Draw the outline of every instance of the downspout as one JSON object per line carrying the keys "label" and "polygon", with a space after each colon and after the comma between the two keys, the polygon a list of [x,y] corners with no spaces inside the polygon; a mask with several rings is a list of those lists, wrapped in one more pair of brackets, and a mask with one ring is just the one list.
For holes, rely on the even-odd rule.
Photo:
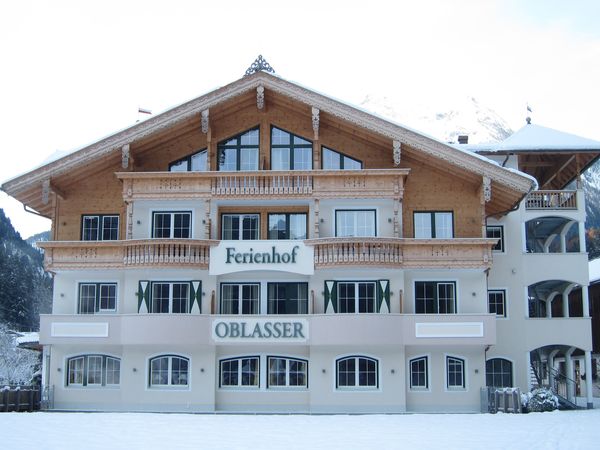
{"label": "downspout", "polygon": [[47,219],[51,220],[51,217],[46,216],[38,212],[28,208],[25,204],[23,204],[23,208],[25,212],[39,216]]}

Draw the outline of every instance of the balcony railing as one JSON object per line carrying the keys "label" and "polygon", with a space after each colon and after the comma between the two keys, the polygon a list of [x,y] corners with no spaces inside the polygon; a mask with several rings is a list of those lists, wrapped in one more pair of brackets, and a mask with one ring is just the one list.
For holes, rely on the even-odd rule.
{"label": "balcony railing", "polygon": [[123,181],[123,194],[125,199],[172,199],[217,198],[271,198],[279,196],[283,197],[330,198],[342,197],[349,198],[392,198],[400,196],[404,185],[403,178],[409,174],[409,169],[371,169],[362,171],[342,170],[226,172],[120,172],[115,175]]}
{"label": "balcony railing", "polygon": [[210,247],[217,244],[217,241],[184,239],[153,239],[151,240],[102,241],[56,241],[42,242],[37,244],[44,249],[46,270],[90,268],[123,268],[144,266],[163,267],[179,266],[201,268],[208,268],[210,252]]}
{"label": "balcony railing", "polygon": [[492,256],[491,248],[497,241],[493,239],[406,239],[384,238],[323,238],[304,241],[306,244],[314,246],[314,257],[315,267],[322,268],[342,266],[371,266],[405,268],[491,268]]}
{"label": "balcony railing", "polygon": [[577,191],[573,191],[559,190],[555,191],[545,190],[534,191],[529,194],[526,199],[525,202],[526,209],[531,210],[575,210],[578,208],[577,197]]}

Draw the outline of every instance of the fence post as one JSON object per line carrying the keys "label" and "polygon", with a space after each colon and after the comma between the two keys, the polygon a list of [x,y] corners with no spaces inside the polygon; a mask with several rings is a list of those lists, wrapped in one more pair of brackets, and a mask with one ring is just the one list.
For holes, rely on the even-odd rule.
{"label": "fence post", "polygon": [[20,408],[20,401],[21,391],[20,387],[17,387],[15,397],[15,411],[18,412],[19,412]]}
{"label": "fence post", "polygon": [[4,408],[5,412],[8,412],[9,408],[9,404],[10,390],[3,389],[4,403]]}

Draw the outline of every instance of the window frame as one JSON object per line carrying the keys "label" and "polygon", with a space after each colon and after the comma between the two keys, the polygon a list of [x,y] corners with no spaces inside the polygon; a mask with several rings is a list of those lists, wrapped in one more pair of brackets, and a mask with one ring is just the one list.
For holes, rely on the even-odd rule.
{"label": "window frame", "polygon": [[[455,239],[455,223],[454,212],[451,210],[425,210],[423,211],[413,211],[413,235],[415,239]],[[450,237],[442,237],[438,238],[436,235],[436,223],[435,218],[436,214],[450,214],[451,218],[452,233]],[[429,214],[430,218],[430,225],[431,235],[428,237],[417,237],[417,226],[416,215],[419,214]]]}
{"label": "window frame", "polygon": [[[260,126],[255,126],[255,127],[248,129],[228,138],[224,139],[217,143],[217,171],[232,172],[236,172],[241,171],[241,150],[247,148],[252,149],[256,149],[256,169],[250,170],[243,170],[251,172],[260,170],[260,146],[261,142],[260,133]],[[221,164],[221,156],[226,149],[235,149],[236,153],[236,170],[223,170]],[[255,130],[258,131],[258,144],[241,144],[242,136]],[[238,142],[234,145],[229,145],[225,143],[235,139]]]}
{"label": "window frame", "polygon": [[[168,172],[203,172],[208,170],[208,148],[204,148],[177,160],[170,162],[168,166]],[[200,155],[205,152],[206,158],[206,170],[192,170],[192,158],[195,156]],[[187,165],[187,171],[180,170],[182,171],[173,171],[171,168],[185,161]]]}
{"label": "window frame", "polygon": [[[241,356],[223,358],[219,360],[219,389],[224,389],[228,390],[232,389],[255,390],[259,390],[261,386],[261,359],[259,355],[247,355]],[[237,361],[237,368],[236,370],[237,384],[223,384],[223,364],[227,363]],[[242,360],[251,360],[256,361],[256,368],[254,374],[254,379],[256,380],[256,384],[243,384],[244,373]]]}
{"label": "window frame", "polygon": [[[377,281],[369,280],[338,280],[336,285],[337,293],[336,291],[337,299],[337,314],[369,314],[376,313],[377,307],[377,288],[378,290]],[[347,312],[342,312],[341,294],[340,287],[344,284],[354,284],[354,311]],[[360,285],[368,284],[373,286],[373,307],[373,311],[360,311],[361,302],[360,291]]]}
{"label": "window frame", "polygon": [[[335,363],[335,385],[336,391],[375,391],[379,390],[380,383],[379,382],[379,360],[375,358],[364,355],[349,355],[336,358]],[[342,385],[340,382],[340,363],[354,359],[354,385]],[[361,359],[375,364],[375,375],[374,379],[375,383],[374,385],[366,384],[360,384],[361,373],[360,368],[360,363]]]}
{"label": "window frame", "polygon": [[[108,314],[115,314],[118,310],[118,282],[101,282],[91,281],[92,282],[82,281],[77,283],[77,302],[76,306],[77,310],[76,314],[81,315]],[[85,286],[94,286],[95,291],[94,294],[94,312],[82,312],[82,288]],[[114,288],[114,308],[101,308],[102,298],[102,287]]]}
{"label": "window frame", "polygon": [[[271,124],[270,131],[270,166],[271,170],[276,171],[313,170],[313,142],[310,140],[281,128]],[[289,149],[288,155],[289,167],[286,169],[273,169],[273,149]],[[295,149],[310,149],[310,156],[309,160],[310,164],[309,168],[296,169],[294,166],[294,157]],[[290,137],[290,144],[273,144],[273,130],[278,130],[288,134]],[[308,142],[310,144],[294,144],[294,138],[296,137]]]}
{"label": "window frame", "polygon": [[[308,214],[304,212],[272,212],[268,211],[267,214],[267,240],[304,240],[308,238]],[[270,220],[272,216],[281,216],[285,216],[285,232],[288,237],[287,239],[280,239],[279,237],[275,238],[271,237]],[[299,215],[304,216],[305,220],[305,224],[304,237],[302,238],[293,239],[290,237],[291,233],[291,221],[289,217],[293,215]],[[280,230],[276,230],[278,234]]]}
{"label": "window frame", "polygon": [[[487,304],[488,302],[488,314],[494,314],[499,319],[504,319],[508,318],[507,304],[506,299],[506,289],[488,289],[487,293],[488,299]],[[502,294],[502,301],[501,303],[503,311],[503,314],[498,314],[497,310],[493,312],[492,311],[490,299],[490,294]],[[499,304],[497,301],[495,304]]]}
{"label": "window frame", "polygon": [[[157,280],[155,281],[150,281],[149,292],[150,292],[149,305],[150,307],[148,313],[151,314],[191,314],[191,304],[190,297],[192,290],[192,281],[169,281]],[[168,303],[169,307],[167,312],[154,311],[155,294],[154,287],[156,285],[169,285],[169,292]],[[174,308],[174,285],[187,285],[186,312],[173,312]]]}
{"label": "window frame", "polygon": [[[80,238],[81,241],[91,242],[100,241],[110,241],[119,240],[120,228],[120,214],[81,214],[81,224],[80,229],[81,233]],[[104,220],[109,218],[116,218],[117,222],[116,227],[116,235],[114,239],[112,238],[104,239],[105,225]],[[86,239],[86,230],[85,226],[86,222],[86,218],[98,218],[98,223],[95,231],[97,235],[97,239]],[[111,226],[110,230],[114,229]]]}
{"label": "window frame", "polygon": [[[378,237],[377,209],[373,208],[362,209],[358,209],[334,209],[334,225],[335,237],[345,237],[349,238],[356,237]],[[353,236],[346,235],[340,236],[338,233],[338,213],[341,212],[345,213],[350,212],[356,212],[354,213],[363,212],[373,212],[373,227],[374,235],[360,235],[356,234],[356,228]],[[353,219],[354,227],[357,228],[357,216]]]}
{"label": "window frame", "polygon": [[[112,355],[97,353],[91,353],[89,354],[81,354],[75,355],[65,358],[66,375],[64,387],[69,388],[90,388],[94,389],[101,388],[120,388],[121,362],[121,358]],[[90,358],[100,358],[100,383],[90,383],[90,364],[89,362]],[[118,362],[118,383],[108,383],[108,372],[107,374],[109,360]],[[79,360],[82,361],[80,372],[81,372],[81,383],[70,382],[72,372],[71,363]]]}
{"label": "window frame", "polygon": [[[458,314],[458,284],[456,280],[414,280],[413,284],[414,312],[416,314],[424,314],[451,315]],[[419,284],[431,284],[435,284],[433,303],[434,307],[434,311],[427,311],[427,303],[425,303],[423,311],[419,311],[418,305],[417,286]],[[443,285],[453,285],[454,300],[453,304],[454,312],[440,312],[440,298],[439,287]]]}
{"label": "window frame", "polygon": [[[486,378],[486,386],[491,387],[501,388],[510,387],[514,387],[514,363],[510,359],[501,357],[493,357],[495,358],[490,358],[486,360],[485,372]],[[501,361],[510,364],[510,370],[509,374],[510,380],[509,386],[496,386],[488,382],[488,376],[494,377],[494,375],[499,375],[500,377],[504,377],[508,374],[502,369],[498,372],[491,371],[491,373],[488,369],[488,363],[492,362],[494,361]]]}
{"label": "window frame", "polygon": [[[309,282],[281,281],[275,281],[266,283],[267,299],[267,315],[299,315],[308,314],[309,286]],[[286,289],[286,297],[285,302],[286,306],[282,309],[286,308],[288,303],[292,303],[289,297],[287,289],[294,284],[295,286],[304,285],[306,293],[306,299],[297,299],[298,310],[304,310],[304,312],[280,312],[277,306],[277,312],[273,312],[271,307],[272,303],[277,303],[271,301],[270,294],[270,288],[275,285],[285,285]],[[301,304],[300,300],[305,300],[305,302]]]}
{"label": "window frame", "polygon": [[[446,391],[467,391],[467,379],[466,381],[467,371],[466,360],[467,359],[452,355],[445,355],[445,362],[446,384]],[[458,363],[461,370],[460,375],[461,381],[460,385],[450,383],[452,374],[451,368],[450,366],[451,362],[454,364]]]}
{"label": "window frame", "polygon": [[[191,386],[191,358],[178,354],[160,354],[150,357],[148,360],[148,368],[147,372],[148,376],[147,383],[147,388],[153,390],[162,389],[189,390]],[[152,362],[158,360],[167,358],[167,384],[153,383],[153,373]],[[186,384],[173,384],[173,377],[174,373],[173,362],[174,359],[185,361],[187,365],[186,378]]]}
{"label": "window frame", "polygon": [[[498,243],[492,247],[492,251],[496,253],[505,253],[504,229],[504,225],[486,225],[486,238],[491,239],[496,239],[496,236],[489,236],[489,232],[494,230],[499,230],[500,237]],[[495,248],[498,247],[500,248]]]}
{"label": "window frame", "polygon": [[[237,282],[231,282],[221,282],[219,289],[220,294],[219,299],[219,315],[230,315],[253,316],[261,314],[261,282],[253,282],[249,281]],[[223,313],[223,286],[238,286],[238,297],[237,301],[238,303],[237,307],[238,311],[237,313]],[[244,300],[242,297],[243,292],[242,287],[244,286],[257,286],[256,312],[244,313]],[[250,302],[254,302],[255,300],[251,298]],[[252,303],[250,303],[251,307]]]}
{"label": "window frame", "polygon": [[[261,239],[261,213],[245,213],[225,212],[220,213],[220,233],[221,240],[246,241],[253,241]],[[224,218],[227,216],[237,216],[239,221],[238,227],[239,239],[224,239],[225,223]],[[243,218],[246,216],[251,217],[256,216],[257,220],[256,237],[251,239],[243,239],[244,231],[243,222]]]}
{"label": "window frame", "polygon": [[[190,210],[152,210],[151,213],[151,239],[193,239],[193,212]],[[189,220],[188,237],[174,237],[175,227],[175,215],[182,214],[189,215]],[[170,215],[169,237],[156,237],[156,230],[155,221],[157,215]]]}
{"label": "window frame", "polygon": [[[420,356],[415,356],[409,359],[408,364],[408,371],[407,371],[409,379],[409,388],[411,391],[420,392],[430,391],[430,372],[429,355],[418,355]],[[421,361],[424,361],[425,365],[424,370],[424,380],[425,386],[413,384],[413,364]]]}
{"label": "window frame", "polygon": [[[361,160],[351,157],[344,153],[338,151],[326,146],[322,145],[321,148],[321,170],[361,170],[364,168],[364,164]],[[325,168],[325,159],[324,154],[326,150],[334,153],[339,155],[340,159],[339,164],[339,168]],[[360,167],[356,169],[348,169],[344,167],[344,162],[345,158],[351,160],[360,164]]]}
{"label": "window frame", "polygon": [[[267,355],[266,360],[267,375],[266,380],[266,388],[276,390],[303,390],[308,389],[308,385],[309,369],[308,365],[309,363],[307,359],[285,356],[271,355]],[[275,385],[271,384],[271,360],[275,360],[274,359],[286,361],[285,372],[285,385]],[[294,385],[290,385],[290,372],[291,374],[290,362],[294,362],[304,364],[304,384]]]}

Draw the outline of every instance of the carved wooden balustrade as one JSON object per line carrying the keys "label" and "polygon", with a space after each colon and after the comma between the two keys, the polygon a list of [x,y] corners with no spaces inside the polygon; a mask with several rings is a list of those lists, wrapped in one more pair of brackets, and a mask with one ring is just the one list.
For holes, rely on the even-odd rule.
{"label": "carved wooden balustrade", "polygon": [[217,244],[217,241],[188,239],[150,239],[146,240],[108,241],[57,241],[41,242],[37,244],[44,249],[46,270],[52,271],[61,269],[104,268],[130,268],[143,266],[162,267],[181,267],[208,268],[210,252],[210,247]]}
{"label": "carved wooden balustrade", "polygon": [[231,172],[120,172],[115,175],[123,181],[123,196],[126,201],[141,199],[176,199],[245,198],[301,197],[310,198],[397,198],[402,196],[404,179],[409,173],[409,169],[370,169],[357,171],[347,170],[277,171]]}
{"label": "carved wooden balustrade", "polygon": [[486,269],[492,266],[492,252],[491,248],[497,241],[493,239],[407,239],[383,238],[323,238],[307,240],[305,244],[314,246],[314,260],[316,268],[327,268],[341,266],[362,266],[391,267],[411,269],[424,268],[479,268]]}
{"label": "carved wooden balustrade", "polygon": [[571,190],[541,190],[539,191],[534,191],[527,195],[525,203],[526,209],[531,210],[575,210],[578,208],[577,195],[577,191]]}

